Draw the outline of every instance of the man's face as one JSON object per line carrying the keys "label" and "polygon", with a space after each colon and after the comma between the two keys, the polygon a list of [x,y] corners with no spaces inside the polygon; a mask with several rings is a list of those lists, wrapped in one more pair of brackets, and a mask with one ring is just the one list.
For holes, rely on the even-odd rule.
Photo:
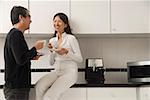
{"label": "man's face", "polygon": [[31,17],[28,10],[27,12],[26,10],[26,16],[25,17],[20,15],[19,17],[20,21],[20,24],[21,26],[24,31],[30,28],[30,24],[32,21],[31,22]]}
{"label": "man's face", "polygon": [[31,17],[32,16],[28,15],[27,16],[23,18],[24,22],[24,26],[25,30],[29,29],[30,28],[30,24],[32,21],[31,22]]}

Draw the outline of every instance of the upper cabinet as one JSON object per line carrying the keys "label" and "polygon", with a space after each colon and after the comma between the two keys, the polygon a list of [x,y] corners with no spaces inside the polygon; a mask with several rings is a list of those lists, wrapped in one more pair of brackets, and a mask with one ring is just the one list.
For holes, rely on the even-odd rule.
{"label": "upper cabinet", "polygon": [[28,8],[28,0],[0,0],[0,33],[8,33],[9,31],[12,27],[11,19],[10,18],[10,14],[12,7],[16,5],[17,6],[22,6]]}
{"label": "upper cabinet", "polygon": [[148,0],[111,0],[111,32],[114,33],[148,33],[148,22],[149,18],[148,13]]}
{"label": "upper cabinet", "polygon": [[149,22],[148,24],[149,28],[148,26],[149,32],[150,34],[150,0],[148,2],[148,22]]}
{"label": "upper cabinet", "polygon": [[[0,1],[0,22],[2,22],[2,8],[3,10],[2,5],[2,1]],[[4,24],[0,24],[0,35],[2,32],[3,28],[2,25]]]}
{"label": "upper cabinet", "polygon": [[101,34],[114,33],[112,34],[121,33],[150,33],[150,18],[149,20],[150,12],[150,0],[0,0],[0,33],[8,33],[8,32],[12,26],[10,19],[10,11],[14,5],[18,5],[23,6],[29,9],[30,10],[32,23],[30,24],[30,28],[29,32],[32,34],[50,34],[54,33],[53,21],[53,17],[56,13],[61,12],[65,13],[69,18],[70,23],[72,30],[74,34]]}
{"label": "upper cabinet", "polygon": [[30,0],[30,8],[31,18],[32,22],[30,26],[30,33],[33,34],[50,34],[54,33],[53,21],[53,17],[56,13],[61,12],[65,13],[70,19],[69,6],[69,0]]}
{"label": "upper cabinet", "polygon": [[71,7],[70,5],[71,12],[70,10],[71,16],[71,25],[73,32],[73,33],[78,34],[94,34],[105,33],[109,33],[110,31],[110,1],[108,0],[80,0],[82,1],[78,0],[71,0]]}

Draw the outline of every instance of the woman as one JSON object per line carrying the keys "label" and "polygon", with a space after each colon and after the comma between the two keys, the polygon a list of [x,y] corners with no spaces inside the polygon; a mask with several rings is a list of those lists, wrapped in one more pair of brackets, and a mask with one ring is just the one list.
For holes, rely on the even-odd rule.
{"label": "woman", "polygon": [[50,63],[53,67],[54,65],[55,70],[46,75],[39,80],[36,85],[36,100],[59,100],[60,96],[68,89],[77,81],[77,76],[78,70],[77,63],[78,63],[82,62],[83,58],[82,58],[78,42],[74,35],[72,34],[68,20],[68,17],[63,13],[57,13],[54,17],[53,19],[55,31],[54,37],[49,40],[49,46],[48,46],[50,50]]}

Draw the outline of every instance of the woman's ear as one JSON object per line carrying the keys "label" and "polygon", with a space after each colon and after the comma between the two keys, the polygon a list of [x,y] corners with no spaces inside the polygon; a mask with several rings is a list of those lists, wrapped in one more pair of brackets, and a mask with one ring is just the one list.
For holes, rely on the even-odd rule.
{"label": "woman's ear", "polygon": [[65,24],[65,28],[67,28],[67,24]]}

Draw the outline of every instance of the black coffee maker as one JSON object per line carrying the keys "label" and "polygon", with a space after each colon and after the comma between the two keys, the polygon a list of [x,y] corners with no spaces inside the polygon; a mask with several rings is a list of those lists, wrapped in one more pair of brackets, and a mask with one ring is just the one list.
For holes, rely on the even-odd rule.
{"label": "black coffee maker", "polygon": [[103,59],[101,58],[87,58],[86,61],[86,65],[85,78],[88,84],[104,84],[105,79],[104,76],[104,70],[105,72],[103,65]]}

